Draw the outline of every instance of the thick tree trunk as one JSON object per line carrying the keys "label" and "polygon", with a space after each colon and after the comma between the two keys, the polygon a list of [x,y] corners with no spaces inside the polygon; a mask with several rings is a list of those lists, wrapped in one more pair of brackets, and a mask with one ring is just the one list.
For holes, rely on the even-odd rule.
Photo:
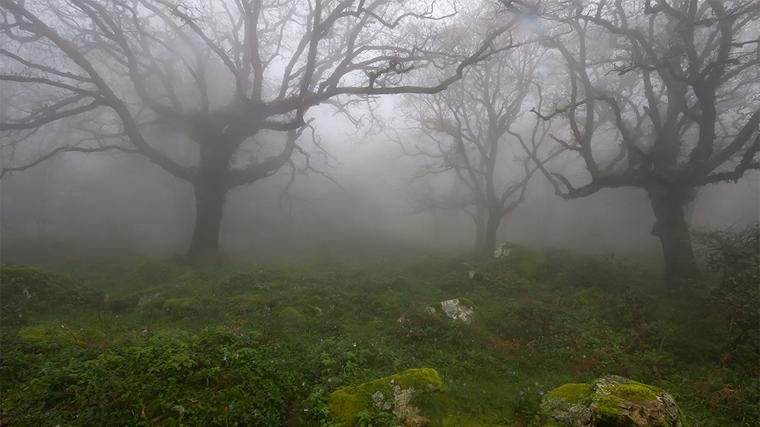
{"label": "thick tree trunk", "polygon": [[696,278],[698,271],[692,246],[689,223],[686,219],[685,210],[694,198],[694,190],[690,188],[667,188],[661,187],[649,190],[652,207],[657,220],[651,233],[659,238],[662,247],[664,262],[664,277],[666,286],[677,288],[687,286]]}
{"label": "thick tree trunk", "polygon": [[221,254],[219,246],[220,230],[227,190],[224,186],[216,182],[203,181],[194,184],[194,190],[196,205],[195,225],[188,253],[188,257],[192,263],[218,263],[221,259]]}
{"label": "thick tree trunk", "polygon": [[486,217],[484,208],[478,204],[476,211],[474,220],[475,226],[475,230],[474,251],[481,251],[483,246],[485,235],[485,229]]}
{"label": "thick tree trunk", "polygon": [[483,243],[481,247],[481,251],[483,255],[490,256],[493,254],[496,247],[496,242],[498,230],[500,226],[502,217],[501,212],[495,208],[487,209],[487,218],[485,226]]}

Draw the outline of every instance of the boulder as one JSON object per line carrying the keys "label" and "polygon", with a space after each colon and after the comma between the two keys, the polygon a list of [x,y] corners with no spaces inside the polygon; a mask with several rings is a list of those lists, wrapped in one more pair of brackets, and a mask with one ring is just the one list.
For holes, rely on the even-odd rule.
{"label": "boulder", "polygon": [[444,315],[450,319],[462,322],[466,324],[471,324],[475,316],[474,304],[469,300],[465,298],[456,298],[448,300],[442,301],[440,305]]}
{"label": "boulder", "polygon": [[512,250],[509,243],[507,242],[503,242],[498,245],[494,251],[493,257],[497,259],[504,257],[506,257],[510,255]]}
{"label": "boulder", "polygon": [[331,418],[340,425],[352,427],[359,421],[360,417],[365,418],[369,415],[379,418],[393,418],[398,426],[438,426],[442,421],[443,395],[446,388],[441,377],[435,369],[429,368],[409,369],[391,376],[378,379],[358,385],[341,388],[330,394],[328,401]]}
{"label": "boulder", "polygon": [[541,404],[542,418],[545,426],[601,427],[605,426],[628,427],[683,427],[684,417],[671,395],[661,389],[615,375],[601,378],[590,384],[565,384],[546,393]]}

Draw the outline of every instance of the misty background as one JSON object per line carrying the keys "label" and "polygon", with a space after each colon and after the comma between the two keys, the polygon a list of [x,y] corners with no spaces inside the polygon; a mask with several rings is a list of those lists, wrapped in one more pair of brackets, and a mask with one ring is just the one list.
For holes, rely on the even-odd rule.
{"label": "misty background", "polygon": [[[242,259],[276,259],[286,256],[332,255],[373,257],[427,253],[461,253],[474,250],[474,223],[462,209],[432,209],[419,202],[427,195],[442,197],[462,193],[462,184],[451,173],[421,175],[426,160],[404,154],[405,149],[423,139],[410,119],[415,101],[412,95],[370,96],[350,108],[354,117],[365,117],[358,123],[326,103],[308,108],[305,119],[311,124],[322,149],[306,142],[311,168],[304,168],[303,159],[293,169],[282,167],[272,176],[230,190],[224,205],[219,247],[230,256]],[[98,259],[137,256],[169,256],[182,253],[191,240],[195,214],[193,186],[165,171],[141,156],[116,152],[60,154],[27,170],[7,174],[0,182],[0,257],[8,264],[45,260]],[[596,252],[661,253],[658,241],[650,232],[655,221],[647,192],[629,187],[604,189],[590,196],[564,201],[541,173],[536,173],[529,182],[525,202],[504,218],[496,240],[518,242],[541,248],[565,248]],[[760,175],[750,169],[737,184],[730,182],[697,187],[697,199],[687,207],[687,218],[694,229],[742,228],[760,217]],[[55,147],[85,141],[83,130],[90,121],[104,129],[112,127],[113,117],[86,115],[40,128],[24,145],[4,140],[4,167],[32,161]],[[484,36],[471,31],[479,25],[509,22],[512,16],[497,2],[486,2],[482,12],[465,5],[442,32],[430,32],[429,38],[468,51]],[[146,137],[176,160],[196,164],[199,154],[188,148],[188,138],[170,124],[144,131]],[[22,84],[0,85],[0,117],[11,117],[34,106],[45,93],[25,92]],[[285,133],[261,129],[230,161],[233,167],[276,151]],[[536,77],[560,102],[565,94],[568,73],[556,57],[539,63]],[[551,27],[536,16],[515,14],[510,33],[526,39],[545,36]],[[211,107],[220,102],[233,85],[219,62],[207,62]],[[565,153],[553,163],[551,169],[583,183],[585,166],[575,153]],[[497,161],[518,176],[521,168],[505,164],[524,154],[509,140]],[[537,119],[528,109],[538,106],[535,97],[528,96],[521,106],[517,129]],[[384,59],[361,75],[345,77],[348,84],[364,85],[363,80],[384,67]],[[133,100],[127,79],[114,78],[114,89],[125,92],[125,103]],[[276,81],[285,64],[274,60],[268,79]],[[403,30],[416,38],[429,29],[411,26]],[[421,80],[441,81],[440,76],[426,75],[422,66]],[[463,79],[447,90],[471,84],[466,73]],[[615,140],[601,131],[597,137],[609,145]],[[16,71],[12,61],[5,61],[8,71]],[[178,76],[180,90],[188,90]],[[165,55],[188,53],[167,51]],[[408,72],[402,69],[399,80]],[[394,85],[392,78],[383,84]]]}
{"label": "misty background", "polygon": [[[290,257],[326,255],[379,257],[435,253],[461,253],[473,250],[473,222],[462,211],[420,208],[413,198],[418,191],[445,194],[457,191],[455,179],[434,175],[415,179],[421,161],[405,155],[397,143],[386,132],[359,129],[326,107],[311,111],[320,138],[330,157],[318,166],[336,182],[313,172],[299,173],[287,191],[290,172],[283,170],[269,178],[231,191],[222,221],[221,246],[234,259],[276,260]],[[63,154],[34,168],[1,179],[2,261],[9,264],[39,261],[105,260],[118,257],[169,256],[182,252],[190,240],[194,213],[192,187],[164,172],[141,156],[119,153]],[[649,233],[655,220],[646,193],[636,189],[603,190],[587,198],[566,200],[554,195],[551,185],[539,174],[530,182],[526,201],[507,217],[499,231],[499,241],[519,242],[539,248],[563,248],[594,252],[652,253],[655,259],[660,250],[658,240]],[[743,228],[760,217],[760,174],[751,172],[736,184],[724,183],[702,187],[690,209],[693,229]],[[402,111],[408,97],[394,96],[381,99],[375,108],[380,120],[392,120],[395,111]]]}

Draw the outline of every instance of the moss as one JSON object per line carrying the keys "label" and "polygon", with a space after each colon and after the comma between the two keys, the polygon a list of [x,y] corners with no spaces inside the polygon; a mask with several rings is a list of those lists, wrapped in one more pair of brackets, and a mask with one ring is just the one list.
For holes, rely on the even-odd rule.
{"label": "moss", "polygon": [[156,292],[151,290],[131,297],[135,302],[137,308],[143,311],[149,311],[166,308],[164,306],[166,301],[166,297],[160,292]]}
{"label": "moss", "polygon": [[0,308],[8,314],[13,313],[19,313],[28,309],[35,310],[58,308],[86,305],[98,305],[104,301],[104,294],[81,285],[82,284],[65,275],[47,272],[35,268],[25,267],[6,267],[0,269]]}
{"label": "moss", "polygon": [[575,403],[591,396],[592,390],[590,385],[585,383],[569,383],[556,388],[546,393],[546,399],[559,399],[571,403]]}
{"label": "moss", "polygon": [[476,309],[476,307],[472,300],[463,297],[459,297],[458,300],[459,305],[474,309]]}
{"label": "moss", "polygon": [[147,287],[165,284],[169,282],[183,273],[182,267],[170,261],[147,261],[137,266],[130,274],[130,281],[143,287]]}
{"label": "moss", "polygon": [[260,293],[248,292],[242,294],[236,295],[227,299],[238,309],[244,311],[255,311],[265,309],[271,304],[272,298],[261,295]]}
{"label": "moss", "polygon": [[594,412],[604,417],[614,417],[620,414],[621,410],[619,405],[625,401],[621,398],[614,396],[610,395],[608,396],[598,397],[594,399]]}
{"label": "moss", "polygon": [[36,344],[50,346],[85,346],[85,341],[81,332],[73,330],[64,325],[38,324],[21,328],[17,333],[19,339],[28,344]]}
{"label": "moss", "polygon": [[193,298],[169,298],[163,304],[163,308],[165,311],[177,316],[194,316],[202,314],[208,311],[209,305],[209,301]]}
{"label": "moss", "polygon": [[658,396],[662,393],[661,389],[620,377],[605,377],[598,381],[596,389],[593,396],[595,412],[604,417],[613,417],[621,415],[621,404],[627,401],[645,402],[650,401],[656,401]]}
{"label": "moss", "polygon": [[319,306],[311,304],[306,306],[305,306],[303,310],[309,316],[321,316],[323,313],[323,311]]}
{"label": "moss", "polygon": [[596,425],[622,426],[639,425],[651,425],[665,427],[683,425],[684,416],[669,394],[658,388],[617,376],[607,376],[597,380],[592,384],[567,384],[552,390],[546,394],[542,403],[543,418],[545,423],[559,423],[559,425],[587,425],[592,422]]}
{"label": "moss", "polygon": [[547,262],[546,258],[542,253],[534,251],[522,245],[512,244],[511,247],[511,252],[507,259],[509,263],[517,274],[527,278],[538,278],[546,269]]}
{"label": "moss", "polygon": [[305,321],[305,317],[300,311],[293,307],[288,306],[280,310],[278,314],[278,318],[282,321],[293,324],[294,323],[300,323]]}
{"label": "moss", "polygon": [[613,387],[612,392],[615,395],[625,399],[642,401],[649,400],[654,400],[663,391],[655,387],[635,382],[631,383],[625,384],[620,384]]}
{"label": "moss", "polygon": [[442,379],[436,370],[431,368],[418,368],[416,369],[409,369],[394,375],[375,380],[355,386],[341,388],[330,394],[328,401],[331,417],[336,421],[349,426],[354,424],[358,413],[364,410],[373,409],[372,395],[379,392],[386,396],[393,396],[393,386],[398,386],[403,390],[413,388],[417,394],[424,395],[433,392],[446,390]]}

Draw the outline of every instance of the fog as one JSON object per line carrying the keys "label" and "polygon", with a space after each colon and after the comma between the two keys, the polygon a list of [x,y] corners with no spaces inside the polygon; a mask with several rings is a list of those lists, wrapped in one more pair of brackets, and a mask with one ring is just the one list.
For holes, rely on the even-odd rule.
{"label": "fog", "polygon": [[[323,256],[374,258],[467,253],[473,251],[474,224],[463,212],[420,208],[412,199],[417,190],[445,193],[455,186],[450,177],[437,176],[415,179],[419,161],[405,157],[397,144],[382,133],[368,135],[327,111],[315,118],[330,124],[319,126],[319,133],[332,159],[323,169],[335,182],[313,172],[297,176],[291,188],[285,192],[291,174],[286,171],[231,193],[225,211],[220,242],[227,254],[240,261],[293,260]],[[118,153],[76,154],[64,154],[30,170],[14,174],[0,181],[2,196],[2,254],[5,264],[167,257],[183,253],[189,243],[193,220],[192,187],[163,173],[159,168],[138,156]],[[650,232],[655,221],[646,192],[634,189],[606,190],[584,199],[562,200],[541,176],[531,182],[526,201],[506,218],[499,232],[499,241],[518,242],[539,248],[564,248],[598,253],[659,254],[659,242]],[[691,222],[695,229],[740,229],[758,220],[760,213],[760,176],[754,172],[736,183],[715,184],[702,188],[691,208]],[[384,102],[386,111],[405,101],[400,96]]]}
{"label": "fog", "polygon": [[[690,255],[689,231],[744,227],[758,220],[757,129],[758,77],[755,9],[734,5],[748,17],[731,30],[740,43],[718,37],[712,24],[680,46],[673,16],[635,1],[615,9],[604,6],[485,1],[480,4],[411,2],[405,5],[383,2],[348,13],[349,3],[323,4],[333,15],[300,11],[298,2],[247,10],[245,4],[200,4],[185,11],[161,2],[108,3],[102,6],[46,1],[4,5],[7,26],[2,61],[2,262],[190,255],[194,259],[221,251],[228,258],[247,260],[291,259],[321,255],[376,257],[487,252],[504,240],[541,248],[563,248],[594,252],[659,253],[661,244]],[[656,65],[672,54],[690,58],[678,71],[692,76],[688,88],[676,88],[674,70]],[[630,38],[604,18],[643,28],[645,15],[653,15],[652,33]],[[267,37],[220,30],[226,20]],[[324,19],[325,31],[314,33],[307,19]],[[96,33],[79,35],[81,21],[98,26]],[[115,21],[122,10],[143,19]],[[249,13],[263,13],[258,21],[245,20]],[[594,24],[581,30],[572,21]]]}
{"label": "fog", "polygon": [[375,427],[616,426],[624,427],[756,426],[760,411],[760,0],[0,0],[0,426],[86,425]]}

